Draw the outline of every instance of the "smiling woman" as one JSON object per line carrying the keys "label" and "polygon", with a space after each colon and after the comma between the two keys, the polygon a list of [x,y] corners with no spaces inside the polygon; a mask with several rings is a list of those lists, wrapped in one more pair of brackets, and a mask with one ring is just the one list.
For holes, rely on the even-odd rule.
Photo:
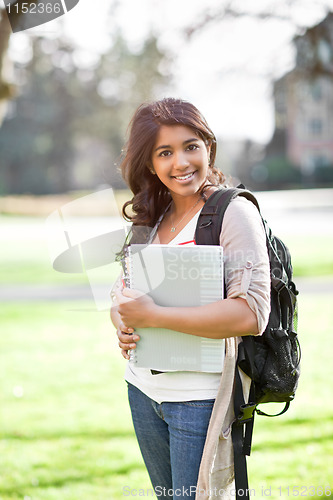
{"label": "smiling woman", "polygon": [[[160,497],[169,500],[178,498],[181,490],[183,499],[194,500],[198,491],[208,491],[208,487],[218,485],[221,491],[233,487],[233,458],[230,428],[233,417],[233,386],[239,336],[260,334],[265,329],[270,309],[269,292],[269,267],[264,230],[258,211],[250,201],[237,199],[231,202],[226,211],[220,238],[226,270],[225,275],[226,298],[196,306],[182,307],[171,300],[172,306],[155,303],[151,296],[140,291],[124,287],[121,280],[115,289],[111,318],[116,327],[122,356],[128,360],[138,341],[143,348],[145,340],[143,329],[150,328],[172,330],[172,334],[182,333],[202,338],[201,343],[224,339],[226,348],[222,372],[216,373],[212,370],[198,372],[190,371],[155,372],[131,362],[127,364],[125,376],[134,426],[142,454],[155,490],[164,492]],[[132,222],[129,247],[134,243],[180,245],[195,245],[195,230],[200,211],[217,189],[223,189],[224,176],[215,167],[216,143],[215,136],[197,108],[186,101],[169,98],[140,106],[132,119],[129,138],[122,164],[122,172],[134,195],[123,207],[123,215]],[[184,350],[177,341],[172,356],[183,356]],[[203,257],[202,248],[194,249],[199,260]],[[173,299],[175,289],[171,287],[169,294]],[[132,206],[132,214],[127,214],[128,206]],[[200,496],[204,500],[208,498],[208,493]],[[178,278],[181,265],[177,263]],[[202,279],[198,284],[204,289]],[[142,331],[141,339],[136,330]],[[182,286],[177,279],[176,287]]]}
{"label": "smiling woman", "polygon": [[[188,210],[198,198],[198,189],[203,188],[206,181],[212,185],[217,186],[223,183],[224,175],[214,166],[216,154],[216,139],[203,116],[192,104],[185,101],[170,98],[140,106],[132,119],[130,137],[125,149],[125,154],[121,166],[123,175],[134,195],[133,199],[124,205],[123,213],[126,219],[132,221],[134,225],[145,225],[153,227],[162,213],[166,210],[175,194],[181,205],[174,219]],[[131,205],[134,215],[128,215],[126,208]],[[179,208],[176,201],[172,209]],[[192,198],[187,198],[188,194],[192,194]]]}
{"label": "smiling woman", "polygon": [[[198,137],[193,137],[193,131],[188,127],[182,125],[174,126],[170,126],[165,125],[160,127],[152,157],[152,170],[169,190],[172,197],[177,195],[184,196],[186,192],[197,192],[204,183],[208,174],[210,149],[210,142],[206,141],[206,143]],[[184,185],[190,188],[185,191],[183,189]]]}

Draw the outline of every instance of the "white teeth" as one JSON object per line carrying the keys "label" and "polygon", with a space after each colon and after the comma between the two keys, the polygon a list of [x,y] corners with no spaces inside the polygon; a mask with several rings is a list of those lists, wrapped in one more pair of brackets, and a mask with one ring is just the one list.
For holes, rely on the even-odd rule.
{"label": "white teeth", "polygon": [[193,175],[193,172],[192,172],[188,174],[183,176],[175,176],[175,178],[181,180],[185,180],[189,178]]}

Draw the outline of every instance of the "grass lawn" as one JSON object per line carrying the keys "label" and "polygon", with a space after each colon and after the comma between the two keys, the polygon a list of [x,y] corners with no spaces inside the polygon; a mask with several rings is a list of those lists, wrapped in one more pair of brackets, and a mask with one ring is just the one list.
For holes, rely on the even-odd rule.
{"label": "grass lawn", "polygon": [[[8,217],[0,216],[0,284],[37,284],[74,285],[78,284],[87,285],[89,281],[85,273],[64,273],[55,271],[52,266],[55,255],[58,256],[65,248],[61,244],[58,252],[54,250],[59,247],[59,240],[62,241],[60,236],[49,240],[45,222],[46,218],[38,217]],[[119,272],[119,264],[113,264],[100,269],[101,273],[95,272],[95,282],[110,283]],[[95,222],[94,218],[86,219],[79,220],[73,226],[79,233],[84,232],[86,226],[88,229],[88,235],[95,227],[101,227],[101,235],[105,226],[98,217]]]}
{"label": "grass lawn", "polygon": [[[133,432],[127,401],[125,384],[122,377],[125,364],[118,352],[113,331],[106,313],[88,311],[85,303],[13,303],[2,305],[0,316],[1,323],[0,354],[0,385],[1,401],[0,424],[0,500],[119,500],[124,498],[123,488],[128,486],[139,494],[141,489],[149,489],[150,485]],[[327,498],[333,489],[332,467],[333,445],[333,403],[330,398],[333,369],[331,358],[331,335],[333,323],[332,295],[304,295],[300,297],[300,337],[302,345],[302,375],[297,397],[286,415],[273,419],[258,416],[256,420],[252,455],[248,461],[251,488],[255,490],[255,497],[268,497],[274,499],[304,496],[315,498]]]}
{"label": "grass lawn", "polygon": [[121,498],[122,487],[127,484],[148,484],[144,468],[139,459],[139,453],[132,429],[124,382],[122,376],[125,363],[119,355],[111,325],[106,313],[86,312],[84,304],[73,303],[67,304],[34,303],[5,305],[1,312],[2,335],[0,342],[0,372],[2,403],[1,407],[0,500],[15,499],[79,499],[88,500]]}
{"label": "grass lawn", "polygon": [[305,235],[289,236],[285,237],[284,240],[290,251],[292,257],[292,261],[295,277],[300,276],[318,276],[333,275],[333,254],[332,250],[333,242],[333,237],[330,235],[318,235],[314,238],[309,234],[303,234]]}
{"label": "grass lawn", "polygon": [[[1,335],[0,340],[0,500],[121,500],[128,491],[122,489],[127,486],[139,495],[151,488],[133,432],[123,377],[125,361],[121,358],[107,313],[95,312],[91,302],[3,303],[0,310]],[[273,419],[258,416],[256,420],[252,455],[248,460],[250,483],[257,497],[283,498],[307,496],[314,498],[327,498],[333,487],[331,460],[333,453],[333,404],[330,399],[330,384],[333,377],[330,342],[333,324],[332,295],[304,295],[300,297],[299,328],[302,347],[302,375],[296,400],[286,415]],[[44,218],[0,217],[1,228],[0,243],[0,284],[88,284],[85,275],[56,273],[52,268],[43,230]],[[332,236],[322,235],[313,239],[306,235],[284,238],[293,256],[295,276],[316,276],[333,274]],[[106,276],[101,268],[100,282],[111,282],[118,270]]]}

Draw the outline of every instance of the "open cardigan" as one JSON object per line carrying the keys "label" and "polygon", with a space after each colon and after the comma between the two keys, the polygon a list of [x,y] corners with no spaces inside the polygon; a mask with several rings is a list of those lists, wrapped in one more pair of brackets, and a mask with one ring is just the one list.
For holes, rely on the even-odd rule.
{"label": "open cardigan", "polygon": [[[231,433],[232,424],[235,418],[233,404],[234,378],[237,357],[239,338],[228,338],[226,341],[226,350],[224,368],[222,373],[220,385],[213,409],[208,430],[204,449],[200,467],[196,492],[196,500],[225,500],[235,498],[233,447]],[[250,385],[250,379],[240,369],[240,373],[245,397],[248,397]]]}

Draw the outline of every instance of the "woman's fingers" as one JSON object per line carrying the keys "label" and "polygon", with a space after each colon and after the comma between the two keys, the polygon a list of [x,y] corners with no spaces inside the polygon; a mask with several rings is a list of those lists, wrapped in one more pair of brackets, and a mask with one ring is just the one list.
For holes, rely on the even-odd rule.
{"label": "woman's fingers", "polygon": [[126,327],[123,323],[121,326],[121,331],[125,333],[126,334],[130,335],[134,333],[134,329],[130,327]]}
{"label": "woman's fingers", "polygon": [[[125,335],[119,334],[118,336],[119,340],[118,344],[121,350],[121,353],[124,358],[128,360],[130,359],[129,351],[130,351],[136,348],[136,341],[140,338],[136,335],[135,337],[131,335]],[[125,342],[121,341],[125,339]],[[133,341],[135,338],[135,342]]]}
{"label": "woman's fingers", "polygon": [[136,334],[134,334],[134,329],[126,327],[122,322],[117,329],[117,335],[119,340],[118,344],[121,350],[121,353],[124,358],[128,360],[130,357],[128,351],[136,348],[136,342],[141,338]]}
{"label": "woman's fingers", "polygon": [[117,333],[119,341],[125,344],[131,344],[136,342],[141,338],[136,334],[127,334],[122,331],[118,330]]}
{"label": "woman's fingers", "polygon": [[127,350],[122,349],[121,352],[122,356],[127,360],[131,359],[130,358],[130,357]]}
{"label": "woman's fingers", "polygon": [[118,344],[121,349],[129,350],[137,348],[136,347],[136,342],[133,342],[133,341],[130,343],[126,342],[122,342],[120,338]]}

